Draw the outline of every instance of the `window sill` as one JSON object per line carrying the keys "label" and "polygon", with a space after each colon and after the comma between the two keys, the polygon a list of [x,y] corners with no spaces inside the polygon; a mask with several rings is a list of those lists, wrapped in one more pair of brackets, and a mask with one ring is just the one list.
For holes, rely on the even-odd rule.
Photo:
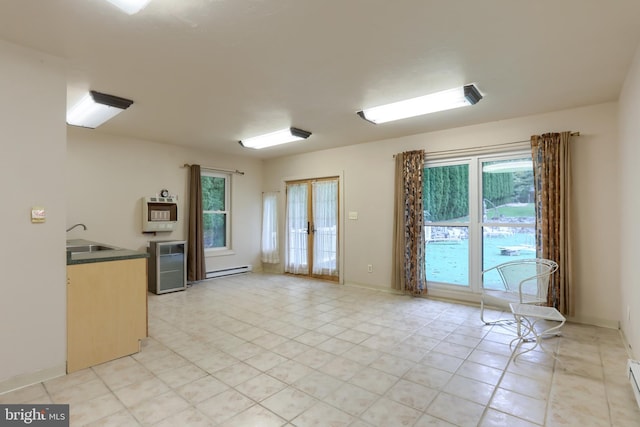
{"label": "window sill", "polygon": [[230,249],[205,249],[205,257],[213,257],[224,256],[235,255],[235,251],[234,251]]}

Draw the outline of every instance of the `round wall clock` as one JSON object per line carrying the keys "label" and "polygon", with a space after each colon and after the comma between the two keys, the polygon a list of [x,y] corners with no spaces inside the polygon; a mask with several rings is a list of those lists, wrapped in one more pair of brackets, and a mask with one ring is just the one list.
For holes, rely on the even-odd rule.
{"label": "round wall clock", "polygon": [[168,197],[169,193],[167,189],[162,189],[160,193],[161,197],[165,198]]}

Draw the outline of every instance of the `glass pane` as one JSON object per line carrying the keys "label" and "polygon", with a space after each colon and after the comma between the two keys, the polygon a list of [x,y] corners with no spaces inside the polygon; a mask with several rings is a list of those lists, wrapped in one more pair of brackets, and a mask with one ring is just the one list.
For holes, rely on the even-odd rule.
{"label": "glass pane", "polygon": [[226,248],[226,227],[227,215],[224,213],[203,213],[204,235],[204,248]]}
{"label": "glass pane", "polygon": [[[531,258],[535,258],[536,254],[535,245],[535,227],[506,227],[483,227],[483,270],[485,270],[502,263],[519,259]],[[495,270],[484,275],[484,287],[495,289],[503,289],[498,273]]]}
{"label": "glass pane", "polygon": [[464,165],[456,165],[436,167],[429,167],[424,170],[423,183],[423,190],[425,222],[468,222],[469,210],[469,186],[468,167],[465,163]]}
{"label": "glass pane", "polygon": [[[531,224],[535,223],[533,172],[531,157],[517,159],[486,162],[482,163],[482,205],[484,222],[515,223],[526,223]],[[497,234],[501,230],[495,230]]]}
{"label": "glass pane", "polygon": [[307,209],[308,201],[308,184],[287,184],[287,258],[285,267],[285,271],[296,274],[308,274],[308,213]]}
{"label": "glass pane", "polygon": [[[505,262],[526,258],[534,258],[536,254],[535,247],[535,223],[533,169],[530,156],[516,159],[483,162],[482,167],[482,222],[504,224],[483,227],[482,232],[483,243],[482,250],[483,266],[484,270]],[[497,272],[493,271],[484,275],[483,280],[483,286],[489,288],[502,289],[501,280]]]}
{"label": "glass pane", "polygon": [[426,249],[426,273],[428,281],[450,284],[468,286],[469,280],[469,262],[468,227],[453,226],[449,227],[441,227],[425,226],[425,237],[427,242]]}
{"label": "glass pane", "polygon": [[223,177],[208,176],[204,175],[201,176],[202,192],[202,203],[204,211],[222,211],[226,210],[225,203],[226,199],[225,194],[225,183],[226,179]]}
{"label": "glass pane", "polygon": [[312,183],[313,195],[313,215],[314,221],[313,248],[313,274],[338,276],[337,259],[338,184],[338,180],[331,180],[329,181],[320,181]]}

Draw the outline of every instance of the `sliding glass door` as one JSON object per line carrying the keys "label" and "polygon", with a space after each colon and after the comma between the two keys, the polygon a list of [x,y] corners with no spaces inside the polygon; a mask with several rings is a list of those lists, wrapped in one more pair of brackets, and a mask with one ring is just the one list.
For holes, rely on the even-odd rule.
{"label": "sliding glass door", "polygon": [[[429,287],[455,289],[462,291],[479,292],[481,285],[481,271],[497,264],[520,258],[535,257],[535,225],[533,199],[533,174],[530,153],[508,155],[479,156],[427,163],[424,171],[423,188],[426,249],[426,272]],[[485,286],[497,286],[500,278],[488,275],[485,279]]]}

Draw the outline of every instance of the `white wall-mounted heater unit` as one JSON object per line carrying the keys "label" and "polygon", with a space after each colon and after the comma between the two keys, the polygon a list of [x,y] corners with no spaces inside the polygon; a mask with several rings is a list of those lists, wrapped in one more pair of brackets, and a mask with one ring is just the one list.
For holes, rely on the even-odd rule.
{"label": "white wall-mounted heater unit", "polygon": [[173,197],[144,197],[141,199],[142,211],[142,232],[169,232],[174,230],[178,221],[177,198]]}
{"label": "white wall-mounted heater unit", "polygon": [[629,359],[627,366],[627,373],[637,402],[640,407],[640,361]]}
{"label": "white wall-mounted heater unit", "polygon": [[215,270],[206,272],[206,279],[212,278],[233,275],[247,273],[252,271],[252,265],[245,265],[243,266],[233,267]]}

